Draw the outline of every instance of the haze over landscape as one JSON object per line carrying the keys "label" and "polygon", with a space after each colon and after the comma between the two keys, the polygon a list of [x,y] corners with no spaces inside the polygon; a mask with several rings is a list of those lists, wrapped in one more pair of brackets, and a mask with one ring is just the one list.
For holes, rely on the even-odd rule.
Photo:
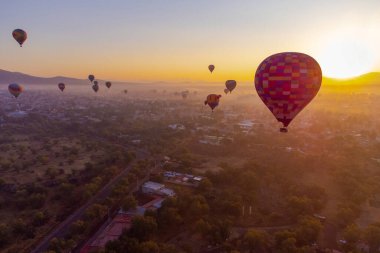
{"label": "haze over landscape", "polygon": [[181,1],[159,0],[93,0],[73,1],[40,0],[36,1],[6,1],[0,6],[0,252],[11,253],[129,253],[364,253],[380,252],[380,99],[380,2],[376,0],[300,1],[205,0]]}

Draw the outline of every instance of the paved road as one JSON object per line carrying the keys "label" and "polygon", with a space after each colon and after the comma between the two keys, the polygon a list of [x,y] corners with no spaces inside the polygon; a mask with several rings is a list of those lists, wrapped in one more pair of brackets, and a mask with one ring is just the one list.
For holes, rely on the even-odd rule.
{"label": "paved road", "polygon": [[141,160],[147,158],[149,154],[148,152],[141,150],[136,151],[136,159],[129,165],[120,173],[112,179],[99,191],[90,199],[82,206],[78,209],[46,236],[35,248],[31,253],[40,253],[46,251],[48,248],[50,240],[56,237],[60,237],[65,235],[73,222],[79,219],[84,213],[87,208],[99,200],[104,199],[111,193],[113,186],[121,181],[128,173],[132,166],[136,164],[138,160]]}

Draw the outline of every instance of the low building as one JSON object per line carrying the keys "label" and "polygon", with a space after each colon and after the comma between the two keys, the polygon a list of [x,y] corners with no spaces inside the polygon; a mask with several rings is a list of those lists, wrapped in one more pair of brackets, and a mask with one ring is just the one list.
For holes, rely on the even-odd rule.
{"label": "low building", "polygon": [[166,196],[170,197],[175,196],[175,192],[174,191],[170,189],[165,187],[165,185],[158,183],[150,181],[148,181],[144,183],[141,188],[142,192],[146,194],[154,194],[162,196]]}
{"label": "low building", "polygon": [[216,145],[216,146],[220,145],[221,141],[225,138],[223,137],[214,136],[208,135],[206,135],[202,138],[204,139],[199,140],[199,143],[203,144]]}
{"label": "low building", "polygon": [[184,125],[180,124],[172,124],[168,125],[169,128],[173,130],[184,130],[186,129]]}
{"label": "low building", "polygon": [[166,182],[182,185],[189,186],[197,187],[199,184],[203,179],[203,177],[197,176],[196,176],[189,174],[180,173],[172,171],[165,171],[163,175]]}
{"label": "low building", "polygon": [[129,214],[120,211],[109,223],[105,223],[103,227],[89,240],[81,250],[80,253],[88,253],[94,251],[100,250],[104,248],[107,242],[118,239],[124,230],[128,230],[131,226],[132,216]]}

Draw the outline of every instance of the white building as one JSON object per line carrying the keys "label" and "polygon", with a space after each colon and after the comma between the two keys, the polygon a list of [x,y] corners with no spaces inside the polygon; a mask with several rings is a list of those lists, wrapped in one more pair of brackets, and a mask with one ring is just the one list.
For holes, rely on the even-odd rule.
{"label": "white building", "polygon": [[163,196],[168,196],[170,197],[175,196],[175,192],[174,191],[170,189],[165,187],[165,185],[158,183],[150,181],[146,181],[142,186],[142,192],[146,194],[155,194]]}

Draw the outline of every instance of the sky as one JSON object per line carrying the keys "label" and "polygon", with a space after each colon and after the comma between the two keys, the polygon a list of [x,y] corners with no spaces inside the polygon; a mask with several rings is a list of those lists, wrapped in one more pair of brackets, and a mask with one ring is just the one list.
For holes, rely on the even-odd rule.
{"label": "sky", "polygon": [[[239,81],[253,81],[256,69],[262,60],[275,53],[289,51],[303,52],[312,56],[319,62],[325,76],[340,78],[345,78],[373,71],[380,71],[380,0],[374,0],[216,0],[26,0],[1,1],[0,16],[0,69],[16,71],[39,76],[66,76],[84,78],[90,73],[101,79],[133,81],[170,81],[211,82],[232,79]],[[28,34],[28,39],[21,49],[10,34],[16,28],[24,29]],[[210,63],[216,66],[214,73],[209,74],[207,67]]]}

